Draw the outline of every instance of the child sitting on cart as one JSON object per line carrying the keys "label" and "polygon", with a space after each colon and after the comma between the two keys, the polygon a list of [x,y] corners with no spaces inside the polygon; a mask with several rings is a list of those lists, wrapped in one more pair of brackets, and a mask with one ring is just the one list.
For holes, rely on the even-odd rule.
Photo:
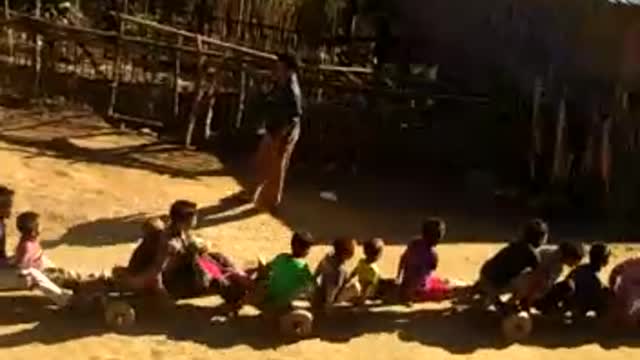
{"label": "child sitting on cart", "polygon": [[396,280],[400,287],[400,299],[409,305],[415,302],[438,301],[447,300],[458,294],[459,290],[464,289],[464,284],[441,278],[435,274],[438,264],[438,256],[435,248],[446,234],[446,226],[443,220],[436,218],[432,218],[425,221],[422,226],[422,233],[420,238],[414,240],[409,244],[401,257]]}
{"label": "child sitting on cart", "polygon": [[548,225],[542,220],[534,219],[526,224],[521,235],[518,239],[502,249],[486,262],[481,267],[479,279],[474,286],[474,290],[481,295],[486,307],[495,306],[499,308],[503,308],[504,304],[501,300],[501,295],[513,293],[519,285],[521,277],[528,271],[532,271],[538,267],[540,261],[536,250],[547,241],[548,235]]}
{"label": "child sitting on cart", "polygon": [[186,298],[219,293],[230,303],[240,302],[245,293],[248,281],[240,270],[226,257],[219,253],[210,253],[206,244],[194,238],[190,232],[196,221],[197,215],[197,204],[184,200],[173,202],[169,213],[170,221],[168,225],[158,218],[147,220],[143,226],[143,239],[134,252],[127,268],[115,268],[114,273],[119,283],[127,289],[143,293],[170,297],[174,299]]}
{"label": "child sitting on cart", "polygon": [[306,259],[313,244],[312,236],[307,233],[295,233],[292,237],[290,245],[291,249],[290,253],[279,254],[262,269],[261,274],[256,281],[256,286],[248,301],[269,316],[279,316],[293,309],[293,302],[313,286],[314,278]]}
{"label": "child sitting on cart", "polygon": [[14,257],[9,260],[9,265],[0,269],[0,286],[5,289],[10,290],[16,290],[37,289],[50,299],[57,305],[61,307],[67,305],[71,297],[70,292],[61,288],[52,281],[43,273],[48,267],[52,267],[52,263],[45,257],[44,252],[40,245],[38,237],[40,233],[39,216],[36,212],[24,212],[19,215],[16,220],[17,228],[20,234],[20,238],[16,248]]}
{"label": "child sitting on cart", "polygon": [[543,313],[554,313],[563,314],[569,311],[573,317],[584,317],[588,312],[593,312],[599,317],[604,315],[607,311],[610,299],[610,291],[603,284],[600,279],[599,274],[603,268],[607,266],[610,256],[610,251],[606,245],[598,243],[591,246],[589,253],[589,262],[578,266],[570,272],[568,276],[562,281],[554,285],[547,295],[534,303],[534,307]]}

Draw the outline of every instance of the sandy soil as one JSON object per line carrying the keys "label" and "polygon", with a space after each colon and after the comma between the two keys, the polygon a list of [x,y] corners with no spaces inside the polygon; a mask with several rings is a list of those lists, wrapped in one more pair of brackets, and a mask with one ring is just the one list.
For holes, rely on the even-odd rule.
{"label": "sandy soil", "polygon": [[[360,236],[380,234],[390,239],[382,264],[384,272],[393,275],[402,243],[416,227],[420,218],[435,211],[421,200],[416,204],[416,195],[388,201],[372,185],[359,187],[365,202],[345,196],[337,203],[324,202],[318,198],[317,188],[308,184],[293,184],[283,214],[278,218],[259,213],[247,206],[236,207],[223,199],[240,189],[239,181],[217,158],[156,143],[149,136],[114,131],[89,114],[77,111],[48,111],[0,108],[0,181],[17,190],[16,211],[35,210],[43,215],[43,242],[51,259],[64,266],[83,271],[96,271],[124,263],[135,243],[140,220],[149,215],[163,213],[171,202],[178,198],[194,199],[204,208],[198,234],[241,262],[250,261],[260,254],[269,256],[286,249],[292,228],[305,227],[322,236],[350,233]],[[535,359],[551,356],[555,359],[621,359],[639,355],[635,340],[611,338],[594,331],[541,327],[526,344],[506,346],[491,326],[464,315],[450,314],[439,306],[379,309],[365,314],[345,314],[330,324],[323,325],[314,338],[295,344],[284,345],[264,330],[249,309],[235,324],[210,325],[204,310],[218,301],[207,299],[182,304],[178,312],[161,321],[141,323],[127,335],[109,333],[98,319],[54,312],[46,309],[46,301],[30,294],[3,294],[0,298],[0,348],[5,359],[174,359],[321,359],[328,356],[338,359],[405,359],[412,358]],[[500,245],[497,241],[513,230],[513,224],[478,223],[458,216],[450,221],[451,234],[447,243],[441,246],[441,274],[472,281],[480,263]],[[635,250],[631,245],[616,245],[615,258],[628,256]],[[314,263],[327,251],[324,246],[313,250],[310,261]],[[12,245],[16,234],[12,227],[9,238]]]}

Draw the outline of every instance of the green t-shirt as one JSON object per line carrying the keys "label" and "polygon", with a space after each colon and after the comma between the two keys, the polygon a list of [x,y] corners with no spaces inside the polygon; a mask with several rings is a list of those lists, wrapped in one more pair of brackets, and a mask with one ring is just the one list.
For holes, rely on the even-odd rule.
{"label": "green t-shirt", "polygon": [[313,276],[305,259],[294,258],[289,254],[280,254],[271,263],[267,289],[266,304],[274,306],[286,306],[291,302],[306,288],[313,282]]}

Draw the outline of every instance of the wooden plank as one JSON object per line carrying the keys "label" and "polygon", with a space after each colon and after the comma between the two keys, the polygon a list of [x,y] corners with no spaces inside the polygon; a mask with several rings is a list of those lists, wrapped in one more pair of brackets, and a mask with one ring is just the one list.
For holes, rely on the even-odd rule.
{"label": "wooden plank", "polygon": [[114,112],[111,116],[112,119],[118,120],[122,122],[126,122],[139,124],[151,126],[156,127],[164,127],[164,123],[160,121],[156,120],[147,119],[126,115]]}

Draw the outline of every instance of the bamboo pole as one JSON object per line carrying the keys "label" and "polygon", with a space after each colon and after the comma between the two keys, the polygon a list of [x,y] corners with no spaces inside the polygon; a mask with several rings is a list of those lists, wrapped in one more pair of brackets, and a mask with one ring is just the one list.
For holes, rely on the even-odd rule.
{"label": "bamboo pole", "polygon": [[[112,80],[110,92],[110,96],[107,114],[108,117],[113,117],[116,102],[117,98],[117,92],[120,78],[122,49],[121,48],[121,39],[124,34],[125,27],[125,23],[119,18],[119,30],[118,37],[116,41],[115,54],[113,65],[112,74]],[[128,0],[124,0],[123,7],[123,11],[126,12],[128,5]],[[121,122],[120,127],[124,129],[124,122]]]}
{"label": "bamboo pole", "polygon": [[[6,31],[8,49],[9,63],[13,63],[14,55],[14,46],[13,31],[11,28],[7,28]],[[8,22],[10,19],[11,15],[10,4],[10,0],[4,0],[4,20]]]}
{"label": "bamboo pole", "polygon": [[[175,52],[174,77],[174,84],[173,95],[173,117],[176,121],[179,117],[180,111],[179,107],[180,91],[180,83],[181,61],[181,52],[178,48]],[[182,46],[183,42],[183,37],[180,35],[178,35],[178,46]]]}
{"label": "bamboo pole", "polygon": [[[185,138],[185,147],[190,148],[192,143],[196,120],[197,120],[199,105],[204,95],[204,82],[206,74],[205,70],[206,56],[200,54],[198,60],[195,91],[188,119],[188,125]],[[203,44],[199,35],[197,38],[197,46],[200,53],[203,48]]]}
{"label": "bamboo pole", "polygon": [[529,159],[529,172],[530,180],[534,181],[537,176],[538,168],[537,170],[539,156],[541,151],[541,145],[539,119],[540,107],[543,89],[542,84],[542,78],[538,76],[535,79],[533,89],[533,107],[531,121],[531,139]]}
{"label": "bamboo pole", "polygon": [[235,129],[240,128],[241,124],[244,114],[246,97],[247,79],[247,74],[243,63],[242,69],[240,72],[239,96],[238,99],[238,106],[234,125]]}
{"label": "bamboo pole", "polygon": [[206,140],[209,140],[211,136],[211,126],[213,118],[215,105],[217,100],[217,78],[214,78],[210,85],[208,93],[207,113],[205,119],[205,125],[204,136]]}
{"label": "bamboo pole", "polygon": [[553,183],[558,183],[564,175],[565,153],[565,146],[564,146],[566,122],[566,90],[563,90],[557,108],[557,119],[556,123],[553,156],[553,162],[552,166],[551,179]]}
{"label": "bamboo pole", "polygon": [[[33,57],[34,74],[33,93],[34,97],[39,96],[41,79],[42,61],[41,57],[42,47],[42,35],[36,33],[34,38],[35,42]],[[42,0],[35,0],[35,12],[34,16],[37,18],[41,18],[42,4]]]}

